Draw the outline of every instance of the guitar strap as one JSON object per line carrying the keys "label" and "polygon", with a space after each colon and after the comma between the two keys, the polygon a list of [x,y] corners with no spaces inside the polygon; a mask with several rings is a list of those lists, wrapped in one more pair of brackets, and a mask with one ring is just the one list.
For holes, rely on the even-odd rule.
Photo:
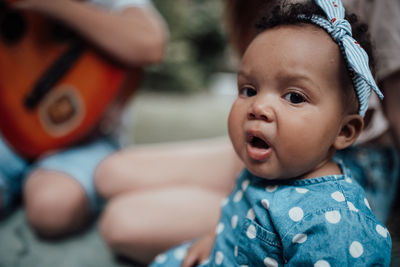
{"label": "guitar strap", "polygon": [[24,105],[27,109],[31,110],[35,108],[46,95],[63,76],[72,68],[74,64],[80,57],[84,50],[83,46],[78,42],[71,45],[52,65],[50,65],[46,72],[42,75],[36,83],[32,90],[25,99]]}

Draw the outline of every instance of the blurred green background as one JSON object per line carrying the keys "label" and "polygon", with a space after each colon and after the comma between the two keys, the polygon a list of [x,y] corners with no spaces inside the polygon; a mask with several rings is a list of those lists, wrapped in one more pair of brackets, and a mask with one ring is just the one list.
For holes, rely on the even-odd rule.
{"label": "blurred green background", "polygon": [[227,117],[236,92],[236,76],[235,71],[238,61],[229,45],[224,27],[223,8],[224,2],[212,0],[154,0],[153,2],[164,18],[168,26],[170,34],[165,57],[161,64],[145,67],[146,76],[138,95],[137,94],[126,113],[124,135],[124,143],[134,143],[138,144],[176,141],[223,136],[227,135]]}
{"label": "blurred green background", "polygon": [[228,70],[227,60],[229,56],[226,35],[224,31],[222,21],[223,11],[223,1],[207,0],[154,0],[153,2],[165,19],[168,25],[170,32],[170,37],[165,59],[160,65],[151,66],[146,69],[147,74],[146,79],[143,85],[144,90],[159,91],[164,92],[169,91],[191,93],[206,90],[210,85],[210,79],[214,73]]}

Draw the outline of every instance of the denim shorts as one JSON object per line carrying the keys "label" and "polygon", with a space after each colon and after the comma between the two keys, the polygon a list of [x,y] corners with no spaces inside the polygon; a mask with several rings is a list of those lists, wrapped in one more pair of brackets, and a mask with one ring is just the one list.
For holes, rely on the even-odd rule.
{"label": "denim shorts", "polygon": [[2,209],[7,210],[13,204],[13,200],[21,194],[23,184],[28,172],[35,168],[39,168],[49,170],[62,172],[77,180],[81,185],[85,191],[89,200],[92,211],[95,212],[100,208],[100,199],[97,194],[94,185],[94,176],[95,170],[101,160],[116,150],[119,147],[109,138],[103,137],[89,143],[72,147],[63,151],[55,153],[40,159],[32,163],[28,162],[17,154],[0,138],[0,190],[2,197],[3,205]]}

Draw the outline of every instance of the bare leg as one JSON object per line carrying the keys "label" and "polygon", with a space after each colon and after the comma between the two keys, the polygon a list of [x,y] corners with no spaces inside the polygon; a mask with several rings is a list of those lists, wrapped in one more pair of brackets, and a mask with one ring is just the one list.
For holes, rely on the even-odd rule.
{"label": "bare leg", "polygon": [[27,179],[24,190],[25,203],[27,218],[34,229],[41,235],[47,237],[56,237],[74,232],[81,229],[89,219],[89,204],[85,192],[79,183],[71,177],[63,173],[39,169],[32,172]]}
{"label": "bare leg", "polygon": [[232,189],[234,182],[243,166],[236,155],[228,138],[218,139],[129,148],[116,153],[104,161],[97,170],[96,183],[98,191],[107,198],[111,198],[100,220],[100,230],[106,241],[114,251],[143,262],[149,262],[159,253],[184,241],[192,239],[213,229],[218,221],[221,201]]}
{"label": "bare leg", "polygon": [[135,192],[122,195],[111,200],[101,218],[100,225],[100,231],[105,240],[114,251],[131,258],[144,263],[148,263],[158,254],[174,246],[197,237],[208,232],[216,226],[219,218],[221,204],[224,194],[214,192],[197,187],[191,187],[183,186],[181,187],[165,188],[144,192]]}
{"label": "bare leg", "polygon": [[110,198],[124,192],[133,191],[139,191],[169,186],[193,185],[205,188],[209,190],[229,192],[238,174],[243,167],[242,164],[236,155],[228,138],[220,138],[197,141],[141,146],[124,149],[110,156],[102,162],[97,169],[95,178],[96,188],[100,195],[106,198]]}

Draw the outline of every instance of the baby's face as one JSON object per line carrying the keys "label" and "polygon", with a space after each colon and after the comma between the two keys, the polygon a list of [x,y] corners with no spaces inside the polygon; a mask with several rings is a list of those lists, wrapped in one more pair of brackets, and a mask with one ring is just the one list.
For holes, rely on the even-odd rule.
{"label": "baby's face", "polygon": [[263,32],[252,42],[243,57],[241,68],[238,77],[238,96],[232,107],[229,119],[229,134],[235,150],[251,173],[267,179],[282,179],[307,177],[330,162],[333,151],[333,143],[341,128],[341,124],[344,116],[341,92],[340,69],[344,67],[338,46],[333,42],[329,35],[322,30],[312,25],[283,26]]}

